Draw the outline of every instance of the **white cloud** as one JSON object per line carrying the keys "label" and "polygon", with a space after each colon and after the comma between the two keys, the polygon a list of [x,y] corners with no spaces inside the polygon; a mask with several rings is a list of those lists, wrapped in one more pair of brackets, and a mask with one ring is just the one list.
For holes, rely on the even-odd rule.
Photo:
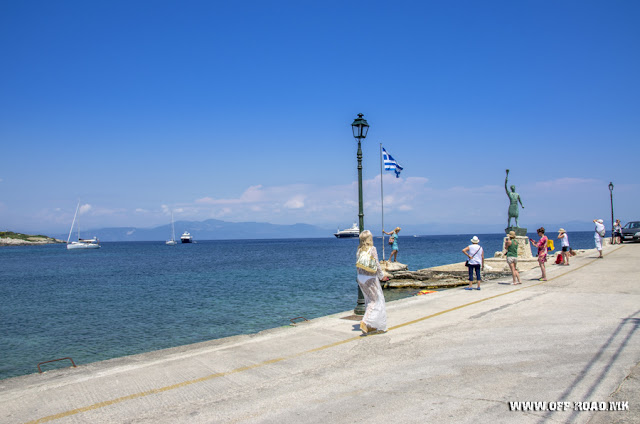
{"label": "white cloud", "polygon": [[304,199],[305,200],[304,196],[296,196],[288,200],[284,205],[284,207],[290,209],[298,209],[303,208],[305,205]]}
{"label": "white cloud", "polygon": [[89,204],[83,204],[85,205],[81,205],[79,209],[79,214],[82,215],[87,214],[90,210],[91,212],[92,206]]}

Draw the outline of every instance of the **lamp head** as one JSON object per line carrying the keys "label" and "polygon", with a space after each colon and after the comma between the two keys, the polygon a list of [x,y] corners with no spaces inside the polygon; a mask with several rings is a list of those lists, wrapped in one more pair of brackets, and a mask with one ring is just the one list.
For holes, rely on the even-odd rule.
{"label": "lamp head", "polygon": [[358,139],[358,140],[366,138],[369,127],[367,121],[363,117],[363,113],[359,113],[357,118],[353,121],[352,126],[353,134],[354,138]]}

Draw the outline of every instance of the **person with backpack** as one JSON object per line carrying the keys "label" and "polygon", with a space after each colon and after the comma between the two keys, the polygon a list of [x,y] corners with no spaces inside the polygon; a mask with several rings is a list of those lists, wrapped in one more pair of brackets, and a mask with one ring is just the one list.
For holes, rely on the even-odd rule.
{"label": "person with backpack", "polygon": [[602,248],[603,242],[605,235],[605,227],[602,219],[594,219],[593,221],[595,224],[595,234],[594,236],[596,249],[598,250],[599,254],[598,258],[603,258]]}

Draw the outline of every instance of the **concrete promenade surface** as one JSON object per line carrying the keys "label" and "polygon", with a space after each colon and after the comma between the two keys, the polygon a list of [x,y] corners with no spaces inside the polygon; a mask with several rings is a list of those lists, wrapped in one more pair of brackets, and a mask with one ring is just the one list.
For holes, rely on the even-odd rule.
{"label": "concrete promenade surface", "polygon": [[[458,288],[388,303],[389,332],[360,338],[357,321],[344,319],[350,312],[319,318],[298,326],[278,328],[249,336],[239,336],[0,381],[0,423],[48,422],[63,423],[556,423],[640,423],[640,243],[605,247],[605,259],[596,259],[595,250],[573,258],[570,266],[548,265],[549,282],[538,282],[539,269],[523,272],[523,286],[509,286],[511,278],[486,282],[480,291]],[[540,410],[512,411],[510,402],[539,402]],[[627,410],[610,412],[589,410],[612,404]]]}

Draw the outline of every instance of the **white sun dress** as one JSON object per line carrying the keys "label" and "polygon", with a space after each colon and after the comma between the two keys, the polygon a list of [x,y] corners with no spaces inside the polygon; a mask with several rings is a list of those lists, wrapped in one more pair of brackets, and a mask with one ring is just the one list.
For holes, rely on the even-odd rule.
{"label": "white sun dress", "polygon": [[375,260],[377,270],[372,273],[357,267],[357,280],[365,299],[365,305],[366,309],[362,320],[368,327],[383,331],[387,331],[387,319],[384,296],[381,287],[380,280],[384,275],[380,267],[376,248],[373,246],[367,251]]}

